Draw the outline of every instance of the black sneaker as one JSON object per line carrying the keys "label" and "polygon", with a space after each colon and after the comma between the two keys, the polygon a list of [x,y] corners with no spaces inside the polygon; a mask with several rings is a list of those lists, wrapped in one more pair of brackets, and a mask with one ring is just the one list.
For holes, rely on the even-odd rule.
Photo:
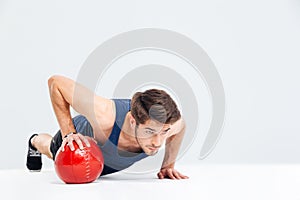
{"label": "black sneaker", "polygon": [[28,147],[27,160],[26,165],[29,170],[34,172],[38,172],[41,171],[42,165],[41,154],[31,143],[31,139],[38,134],[34,134],[29,138]]}

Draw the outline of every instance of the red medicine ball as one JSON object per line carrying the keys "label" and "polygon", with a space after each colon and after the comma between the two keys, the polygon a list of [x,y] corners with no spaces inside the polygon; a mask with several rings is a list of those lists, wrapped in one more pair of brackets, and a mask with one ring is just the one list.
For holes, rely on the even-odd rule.
{"label": "red medicine ball", "polygon": [[103,156],[101,151],[95,142],[91,138],[87,138],[90,144],[90,147],[88,147],[83,143],[84,147],[82,151],[74,140],[73,143],[75,150],[71,151],[69,147],[65,147],[66,150],[58,152],[55,161],[55,168],[56,172],[60,179],[61,179],[66,183],[87,183],[95,181],[100,175],[103,169],[104,165],[104,161]]}

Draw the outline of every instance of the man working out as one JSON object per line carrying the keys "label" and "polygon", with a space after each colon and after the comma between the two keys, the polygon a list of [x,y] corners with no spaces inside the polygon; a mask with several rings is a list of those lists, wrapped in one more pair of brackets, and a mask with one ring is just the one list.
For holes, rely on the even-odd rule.
{"label": "man working out", "polygon": [[[49,134],[34,134],[29,139],[29,146],[26,165],[29,170],[34,171],[40,171],[42,166],[41,157],[41,153],[54,160],[58,151],[64,151],[65,145],[68,145],[71,150],[74,150],[73,141],[75,141],[82,150],[84,142],[88,147],[90,144],[85,137],[92,137],[98,145],[103,154],[104,160],[104,168],[100,176],[110,174],[127,168],[136,162],[148,156],[155,155],[163,144],[165,145],[165,156],[160,170],[157,174],[158,178],[184,179],[188,177],[180,173],[174,169],[175,162],[185,130],[185,124],[178,109],[176,104],[172,99],[165,91],[156,89],[150,89],[143,92],[138,92],[133,95],[132,99],[107,99],[96,95],[91,91],[82,85],[66,77],[56,75],[49,78],[48,83],[51,100],[52,104],[60,129],[54,137]],[[81,115],[71,118],[70,106]]]}

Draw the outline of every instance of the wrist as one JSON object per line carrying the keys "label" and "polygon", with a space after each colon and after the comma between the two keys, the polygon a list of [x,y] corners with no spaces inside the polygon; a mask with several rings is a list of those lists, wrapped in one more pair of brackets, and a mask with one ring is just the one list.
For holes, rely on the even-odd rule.
{"label": "wrist", "polygon": [[74,131],[70,132],[63,136],[63,138],[66,138],[70,135],[77,134],[77,132],[72,132]]}
{"label": "wrist", "polygon": [[163,164],[161,168],[161,169],[174,168],[175,164],[176,163],[172,163],[170,164]]}

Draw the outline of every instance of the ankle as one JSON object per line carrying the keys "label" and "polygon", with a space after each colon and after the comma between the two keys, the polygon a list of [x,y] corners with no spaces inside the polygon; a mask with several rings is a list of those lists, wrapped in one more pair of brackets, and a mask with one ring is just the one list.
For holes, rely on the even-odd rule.
{"label": "ankle", "polygon": [[38,135],[36,134],[34,135],[30,138],[30,147],[34,149],[35,150],[37,150],[36,145],[36,139]]}

